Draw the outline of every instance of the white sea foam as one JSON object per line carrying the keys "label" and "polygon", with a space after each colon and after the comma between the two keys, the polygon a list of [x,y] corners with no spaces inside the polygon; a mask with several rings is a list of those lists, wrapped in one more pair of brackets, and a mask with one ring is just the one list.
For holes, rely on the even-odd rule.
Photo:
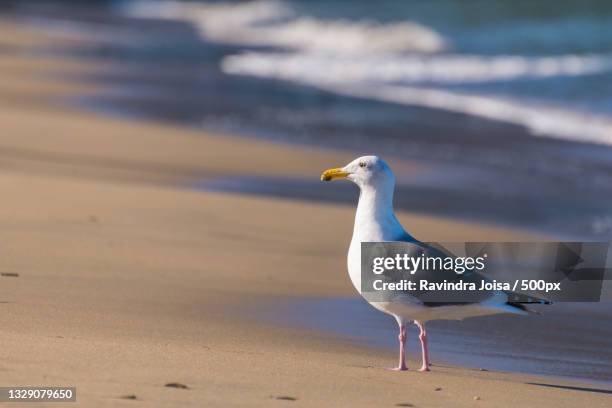
{"label": "white sea foam", "polygon": [[353,86],[345,84],[327,84],[324,88],[346,95],[355,96],[408,105],[427,107],[468,114],[494,120],[525,126],[535,135],[550,136],[570,140],[612,145],[612,121],[608,117],[570,109],[550,106],[539,103],[510,98],[458,93],[444,90],[388,85],[362,85]]}
{"label": "white sea foam", "polygon": [[186,3],[177,1],[136,0],[126,3],[122,10],[129,15],[141,17],[177,19],[192,22],[207,40],[224,43],[257,46],[276,46],[290,49],[327,51],[336,53],[401,52],[411,51],[420,52],[438,52],[446,46],[442,36],[425,26],[410,21],[382,24],[368,21],[324,20],[297,15],[288,4],[275,0],[259,0],[241,3]]}
{"label": "white sea foam", "polygon": [[285,54],[286,61],[282,61],[276,53],[267,61],[268,54],[248,53],[241,55],[226,57],[221,65],[225,73],[251,75],[289,80],[313,86],[340,94],[414,106],[421,106],[462,113],[524,126],[534,134],[597,143],[612,144],[612,121],[604,116],[508,97],[472,94],[433,88],[409,86],[392,82],[409,79],[415,81],[452,81],[465,82],[470,79],[478,82],[478,75],[483,75],[485,79],[515,78],[521,76],[578,75],[610,68],[610,56],[577,57],[573,56],[539,59],[515,59],[517,68],[489,69],[497,64],[504,65],[495,60],[488,63],[483,59],[476,65],[457,59],[451,73],[445,73],[442,64],[435,68],[431,61],[429,69],[388,70],[395,74],[386,76],[380,72],[373,74],[369,70],[348,65],[328,63],[320,65],[301,63],[297,54]]}
{"label": "white sea foam", "polygon": [[323,81],[348,81],[403,82],[420,83],[429,82],[446,84],[459,83],[474,83],[525,78],[543,78],[557,76],[573,76],[597,73],[612,70],[612,55],[589,55],[585,56],[569,55],[550,57],[497,56],[491,57],[472,55],[386,55],[369,54],[361,55],[334,55],[323,52],[276,53],[249,52],[225,58],[223,62],[223,68],[227,73],[247,74],[292,80],[306,79],[310,82]]}

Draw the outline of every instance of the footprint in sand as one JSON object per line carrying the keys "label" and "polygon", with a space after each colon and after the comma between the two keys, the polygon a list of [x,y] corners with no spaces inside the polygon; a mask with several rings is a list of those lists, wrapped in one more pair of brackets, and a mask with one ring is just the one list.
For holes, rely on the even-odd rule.
{"label": "footprint in sand", "polygon": [[175,383],[169,383],[165,384],[165,387],[175,388],[184,389],[189,389],[189,387],[183,384],[174,382]]}

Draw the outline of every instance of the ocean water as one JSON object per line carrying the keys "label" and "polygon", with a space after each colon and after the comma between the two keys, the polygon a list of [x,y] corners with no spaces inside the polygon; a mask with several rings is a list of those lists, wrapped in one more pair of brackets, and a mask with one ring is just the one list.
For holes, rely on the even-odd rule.
{"label": "ocean water", "polygon": [[[18,18],[54,36],[87,38],[86,46],[41,50],[112,63],[112,69],[69,79],[100,83],[98,95],[73,98],[68,102],[115,115],[150,118],[276,140],[406,159],[419,164],[419,172],[398,174],[398,207],[412,211],[486,221],[552,234],[560,238],[606,240],[612,236],[612,4],[607,1],[558,1],[447,0],[425,1],[308,0],[192,1],[158,0],[120,0],[73,3],[54,1],[15,2],[12,11]],[[334,189],[314,185],[318,175],[313,174],[311,187],[306,180],[279,180],[272,194],[297,197],[286,184],[308,184],[312,197],[352,203],[354,196],[339,200]],[[258,189],[259,180],[220,180],[214,188],[236,191],[241,185],[254,194],[270,194],[270,187]]]}
{"label": "ocean water", "polygon": [[259,0],[243,2],[189,2],[146,0],[132,0],[123,6],[123,12],[134,16],[185,20],[193,24],[205,40],[228,44],[273,48],[264,50],[245,50],[223,58],[220,65],[225,73],[276,78],[310,85],[341,94],[413,106],[422,106],[462,113],[524,126],[533,134],[608,144],[612,144],[612,20],[612,9],[608,1],[593,3],[542,1],[508,3],[504,1],[467,1],[440,0],[433,2],[411,1],[313,1]]}

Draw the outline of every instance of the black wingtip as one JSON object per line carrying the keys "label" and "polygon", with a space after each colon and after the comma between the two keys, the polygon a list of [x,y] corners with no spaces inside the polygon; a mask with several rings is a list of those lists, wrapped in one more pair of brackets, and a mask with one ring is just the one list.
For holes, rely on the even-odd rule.
{"label": "black wingtip", "polygon": [[521,302],[507,302],[506,304],[525,312],[531,314],[540,315],[541,313],[540,312],[529,309],[526,305],[540,304],[548,305],[552,304],[552,302],[547,300],[535,300],[537,301]]}

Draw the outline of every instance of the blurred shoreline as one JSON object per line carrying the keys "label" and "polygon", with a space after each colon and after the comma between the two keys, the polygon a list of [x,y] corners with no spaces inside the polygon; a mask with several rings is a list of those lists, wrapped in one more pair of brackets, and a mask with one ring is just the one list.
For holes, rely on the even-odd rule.
{"label": "blurred shoreline", "polygon": [[[202,39],[196,27],[183,20],[135,17],[117,12],[117,8],[73,9],[70,22],[61,12],[34,8],[16,13],[25,24],[60,39],[70,39],[73,43],[48,47],[43,53],[95,64],[102,63],[104,68],[70,75],[70,80],[96,86],[96,92],[66,96],[58,101],[118,117],[153,120],[221,133],[227,133],[301,146],[322,147],[356,155],[373,153],[412,163],[419,171],[397,172],[399,187],[396,204],[399,209],[445,217],[497,224],[567,239],[585,240],[608,240],[612,234],[612,209],[608,204],[608,197],[612,196],[612,146],[535,136],[523,126],[440,109],[378,101],[355,95],[347,95],[283,79],[229,74],[222,69],[222,62],[227,56],[238,55],[246,51],[275,49],[211,42]],[[212,186],[205,182],[199,185],[223,191],[322,201],[352,202],[351,193],[338,194],[313,181],[308,186],[308,197],[286,186],[305,182],[286,178],[243,181],[232,178],[218,181]]]}

